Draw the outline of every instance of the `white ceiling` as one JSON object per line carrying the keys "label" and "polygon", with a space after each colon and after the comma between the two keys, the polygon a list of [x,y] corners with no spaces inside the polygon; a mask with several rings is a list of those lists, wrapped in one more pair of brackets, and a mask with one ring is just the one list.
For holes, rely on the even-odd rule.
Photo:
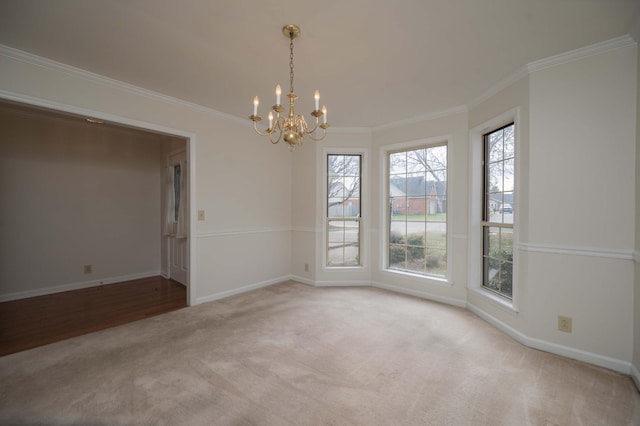
{"label": "white ceiling", "polygon": [[367,127],[387,124],[464,105],[530,62],[628,34],[640,17],[640,0],[288,0],[55,0],[0,0],[0,44],[11,47],[239,117],[251,115],[253,95],[261,96],[261,115],[266,116],[266,106],[274,103],[273,89],[278,82],[288,92],[289,66],[289,40],[282,35],[281,27],[291,22],[300,26],[303,34],[295,41],[295,90],[299,97],[296,110],[307,113],[313,109],[313,90],[319,89],[332,126]]}

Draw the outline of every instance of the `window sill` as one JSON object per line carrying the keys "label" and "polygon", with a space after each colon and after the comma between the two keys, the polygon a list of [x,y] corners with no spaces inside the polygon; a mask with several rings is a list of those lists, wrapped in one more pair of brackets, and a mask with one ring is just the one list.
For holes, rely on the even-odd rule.
{"label": "window sill", "polygon": [[392,269],[382,269],[381,271],[386,274],[390,276],[400,276],[408,278],[415,279],[422,281],[427,281],[431,284],[433,284],[444,287],[453,287],[453,282],[446,278],[428,275],[425,275]]}
{"label": "window sill", "polygon": [[493,305],[503,310],[512,314],[518,314],[519,311],[514,304],[513,301],[509,300],[491,292],[481,288],[473,287],[468,289]]}
{"label": "window sill", "polygon": [[357,271],[364,270],[367,268],[363,265],[358,265],[360,266],[323,266],[321,269],[324,271]]}

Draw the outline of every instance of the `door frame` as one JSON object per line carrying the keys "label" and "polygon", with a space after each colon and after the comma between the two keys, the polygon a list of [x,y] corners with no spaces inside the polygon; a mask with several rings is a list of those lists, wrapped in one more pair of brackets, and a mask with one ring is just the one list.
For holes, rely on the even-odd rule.
{"label": "door frame", "polygon": [[187,283],[187,305],[192,306],[197,304],[196,291],[197,284],[194,273],[196,266],[195,224],[196,198],[195,190],[196,186],[196,166],[195,162],[196,154],[196,133],[182,130],[111,114],[82,107],[75,106],[17,93],[0,90],[0,98],[4,100],[84,117],[97,119],[114,124],[129,127],[160,134],[179,137],[186,139],[186,150],[189,175],[187,183],[189,198],[188,236],[187,253],[188,260]]}

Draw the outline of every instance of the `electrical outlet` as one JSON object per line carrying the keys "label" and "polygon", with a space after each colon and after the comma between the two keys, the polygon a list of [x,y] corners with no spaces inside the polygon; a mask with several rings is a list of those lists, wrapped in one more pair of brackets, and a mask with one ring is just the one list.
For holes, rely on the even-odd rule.
{"label": "electrical outlet", "polygon": [[83,268],[84,274],[91,274],[92,272],[92,265],[90,264],[86,265],[85,264]]}
{"label": "electrical outlet", "polygon": [[198,210],[198,221],[204,221],[205,219],[205,210]]}
{"label": "electrical outlet", "polygon": [[305,272],[309,272],[309,265],[310,264],[306,263],[304,265],[304,270]]}
{"label": "electrical outlet", "polygon": [[561,331],[569,333],[573,332],[572,331],[572,317],[562,316],[558,315],[558,330]]}

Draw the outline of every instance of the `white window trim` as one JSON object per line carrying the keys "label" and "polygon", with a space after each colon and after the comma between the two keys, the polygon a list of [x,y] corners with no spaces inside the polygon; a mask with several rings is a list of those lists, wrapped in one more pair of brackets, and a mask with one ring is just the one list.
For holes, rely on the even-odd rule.
{"label": "white window trim", "polygon": [[[368,157],[368,150],[360,148],[335,148],[325,147],[322,152],[322,166],[321,170],[322,176],[322,233],[322,257],[321,270],[326,271],[359,271],[368,268],[368,250],[366,242],[368,217],[368,210],[369,196],[366,164]],[[327,265],[327,225],[328,221],[327,214],[327,161],[328,155],[361,155],[361,171],[360,182],[361,186],[360,201],[360,265],[356,266],[331,266]]]}
{"label": "white window trim", "polygon": [[[453,286],[452,273],[452,257],[453,237],[451,231],[450,219],[448,214],[452,206],[450,189],[454,186],[451,183],[453,176],[451,172],[451,144],[452,136],[448,134],[428,138],[387,145],[380,147],[380,183],[381,189],[380,215],[381,220],[380,227],[380,241],[379,268],[380,272],[392,276],[401,276],[436,285],[449,287]],[[447,221],[446,225],[447,233],[447,271],[445,277],[415,273],[388,268],[388,233],[387,224],[389,219],[388,198],[388,163],[387,158],[390,152],[394,152],[435,145],[443,145],[447,145]]]}
{"label": "white window trim", "polygon": [[514,147],[515,159],[514,212],[520,212],[520,172],[521,168],[520,147],[520,107],[516,107],[498,116],[471,129],[469,133],[469,215],[468,248],[468,289],[499,308],[504,309],[513,313],[518,313],[519,291],[518,281],[519,273],[519,230],[520,214],[514,214],[513,233],[513,267],[512,300],[501,296],[487,289],[482,286],[482,255],[483,251],[482,228],[483,182],[483,159],[484,135],[511,123],[514,123],[514,132],[515,140]]}

